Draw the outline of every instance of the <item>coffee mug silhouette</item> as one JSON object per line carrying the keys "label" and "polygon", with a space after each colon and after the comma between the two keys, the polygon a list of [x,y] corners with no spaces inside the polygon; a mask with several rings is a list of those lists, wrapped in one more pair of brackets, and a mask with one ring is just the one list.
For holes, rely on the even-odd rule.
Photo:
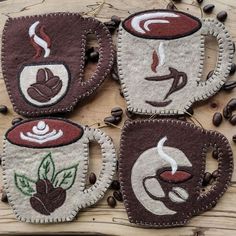
{"label": "coffee mug silhouette", "polygon": [[[186,13],[177,11],[161,10],[147,10],[149,11],[139,12],[134,14],[125,19],[119,29],[118,52],[118,67],[123,91],[127,104],[128,110],[134,113],[143,114],[183,114],[194,102],[206,99],[216,93],[224,83],[228,75],[233,56],[233,44],[229,34],[222,23],[212,19],[199,19]],[[211,35],[217,39],[219,46],[217,63],[213,75],[206,81],[202,81],[202,75],[204,59],[204,41],[206,35]]]}
{"label": "coffee mug silhouette", "polygon": [[[113,143],[109,137],[105,135],[102,131],[73,123],[65,119],[53,118],[43,118],[39,119],[29,120],[20,123],[8,130],[5,136],[4,145],[4,150],[2,159],[4,182],[4,186],[10,203],[18,220],[34,223],[45,223],[65,221],[72,221],[79,211],[84,208],[94,204],[103,197],[112,180],[116,167],[116,155]],[[95,184],[91,186],[86,186],[86,177],[88,173],[89,157],[89,143],[95,141],[101,146],[102,156],[102,167]]]}
{"label": "coffee mug silhouette", "polygon": [[[71,111],[77,103],[94,93],[104,80],[112,67],[113,61],[113,49],[111,36],[107,28],[100,22],[92,18],[84,18],[78,14],[66,13],[57,13],[44,15],[16,18],[9,18],[5,25],[3,36],[2,62],[3,74],[7,89],[9,95],[15,111],[20,114],[31,117]],[[85,60],[85,53],[88,34],[95,34],[99,47],[99,58],[95,72],[89,79],[84,80]]]}
{"label": "coffee mug silhouette", "polygon": [[[167,119],[161,119],[157,120],[143,120],[127,122],[122,130],[119,165],[119,176],[126,209],[130,222],[145,226],[162,227],[171,227],[184,224],[195,215],[199,214],[212,208],[224,193],[229,185],[233,170],[233,160],[232,151],[226,138],[220,133],[213,131],[207,131],[187,122]],[[218,169],[219,175],[208,191],[202,191],[202,183],[206,165],[207,148],[215,148],[218,152]]]}

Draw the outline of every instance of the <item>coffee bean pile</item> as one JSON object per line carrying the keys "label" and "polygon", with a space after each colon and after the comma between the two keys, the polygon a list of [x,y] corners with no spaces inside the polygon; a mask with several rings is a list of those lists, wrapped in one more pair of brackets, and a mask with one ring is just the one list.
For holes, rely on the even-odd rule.
{"label": "coffee bean pile", "polygon": [[107,125],[112,125],[110,124],[116,125],[120,123],[122,119],[123,112],[122,108],[118,107],[113,107],[115,108],[112,108],[111,112],[111,116],[107,117],[104,118],[104,123]]}
{"label": "coffee bean pile", "polygon": [[113,196],[108,196],[107,201],[108,205],[113,208],[117,205],[117,201],[122,202],[123,202],[123,198],[122,194],[120,190],[120,182],[117,180],[113,180],[110,186],[110,189],[114,190],[113,192]]}

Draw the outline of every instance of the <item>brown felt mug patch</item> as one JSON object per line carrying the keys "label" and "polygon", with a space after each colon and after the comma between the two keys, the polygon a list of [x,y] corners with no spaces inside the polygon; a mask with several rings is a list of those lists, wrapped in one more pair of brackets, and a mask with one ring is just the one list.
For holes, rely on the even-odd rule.
{"label": "brown felt mug patch", "polygon": [[[9,96],[16,112],[25,116],[35,116],[46,115],[55,113],[71,111],[78,102],[92,94],[101,84],[109,72],[113,63],[113,49],[111,35],[105,26],[100,22],[92,18],[84,18],[78,14],[66,13],[51,14],[7,19],[3,32],[2,65],[4,78]],[[83,80],[85,61],[85,54],[86,38],[89,33],[95,34],[97,38],[99,46],[99,59],[96,70],[90,79],[85,81]]]}
{"label": "brown felt mug patch", "polygon": [[[195,101],[204,100],[216,93],[224,83],[229,73],[233,57],[233,44],[230,35],[223,24],[213,19],[199,19],[193,16],[183,12],[166,10],[148,10],[141,12],[135,13],[124,20],[119,30],[118,49],[117,53],[119,73],[124,94],[127,104],[128,110],[134,113],[143,114],[183,114]],[[202,81],[202,75],[204,59],[204,41],[206,35],[211,35],[217,38],[219,46],[217,63],[213,75],[206,81]]]}
{"label": "brown felt mug patch", "polygon": [[[144,226],[151,227],[172,227],[186,224],[188,220],[194,216],[212,208],[227,189],[231,179],[233,168],[233,158],[230,146],[226,138],[218,132],[205,130],[187,122],[169,119],[161,119],[157,120],[139,120],[126,123],[122,132],[119,165],[119,169],[121,185],[125,206],[130,222]],[[208,192],[204,192],[200,191],[205,170],[206,155],[208,147],[213,147],[219,149],[218,166],[219,176]]]}
{"label": "brown felt mug patch", "polygon": [[[113,143],[109,137],[105,135],[102,131],[73,123],[65,119],[53,118],[42,118],[22,122],[8,130],[5,136],[4,143],[4,148],[2,160],[4,185],[9,201],[18,220],[34,223],[50,223],[68,221],[72,221],[78,212],[82,209],[95,203],[103,197],[111,182],[116,169],[116,155]],[[92,141],[98,142],[101,147],[102,153],[102,168],[96,183],[90,187],[86,189],[86,176],[88,171],[89,155],[89,143]]]}

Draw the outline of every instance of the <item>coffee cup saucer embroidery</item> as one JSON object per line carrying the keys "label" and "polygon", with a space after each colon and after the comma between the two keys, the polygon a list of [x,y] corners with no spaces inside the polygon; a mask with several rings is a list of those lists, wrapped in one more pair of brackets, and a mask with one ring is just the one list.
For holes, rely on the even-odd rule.
{"label": "coffee cup saucer embroidery", "polygon": [[[157,120],[139,120],[126,123],[122,131],[119,164],[119,177],[126,210],[130,222],[144,226],[161,228],[178,226],[186,224],[192,217],[210,209],[214,206],[226,190],[230,182],[233,170],[233,158],[230,146],[226,138],[220,133],[213,131],[207,131],[187,122],[168,119],[161,119]],[[217,158],[219,175],[208,191],[202,193],[201,188],[206,166],[206,156],[208,147],[216,148],[219,153]]]}
{"label": "coffee cup saucer embroidery", "polygon": [[[51,14],[14,18],[9,18],[5,25],[3,33],[2,61],[3,75],[6,84],[7,90],[15,111],[20,114],[31,117],[71,111],[77,103],[94,93],[104,80],[108,74],[113,64],[113,48],[111,36],[107,28],[99,21],[93,18],[83,18],[79,13],[51,13]],[[99,46],[99,58],[96,69],[94,73],[89,80],[84,81],[85,51],[87,36],[89,33],[94,33],[97,39]]]}
{"label": "coffee cup saucer embroidery", "polygon": [[[68,221],[72,221],[80,210],[94,204],[103,197],[111,182],[116,169],[116,154],[112,140],[100,130],[82,126],[65,119],[55,118],[41,118],[37,119],[27,120],[16,125],[9,129],[5,136],[2,160],[3,172],[3,180],[8,199],[18,220],[33,223],[52,223]],[[101,147],[102,159],[102,166],[97,180],[93,186],[86,186],[86,176],[88,171],[89,155],[89,143],[92,141],[98,142]]]}
{"label": "coffee cup saucer embroidery", "polygon": [[[117,57],[119,74],[123,91],[127,104],[128,110],[134,113],[147,115],[158,114],[168,115],[169,114],[184,114],[194,102],[207,99],[218,91],[227,79],[234,54],[232,41],[228,32],[223,24],[213,19],[199,19],[193,16],[183,12],[166,10],[148,10],[133,14],[124,20],[119,29]],[[206,35],[211,35],[217,39],[219,46],[217,63],[213,75],[206,81],[202,81],[202,75],[204,59],[204,43]]]}

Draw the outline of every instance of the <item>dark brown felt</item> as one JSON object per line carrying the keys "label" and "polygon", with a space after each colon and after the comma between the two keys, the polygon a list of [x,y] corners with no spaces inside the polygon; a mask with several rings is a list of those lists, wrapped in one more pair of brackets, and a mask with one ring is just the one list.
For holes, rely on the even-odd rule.
{"label": "dark brown felt", "polygon": [[[122,131],[119,165],[120,178],[123,196],[124,196],[125,205],[130,221],[144,226],[153,227],[171,227],[185,224],[192,216],[205,211],[213,207],[225,191],[231,179],[233,168],[233,158],[230,146],[226,138],[221,134],[214,131],[207,131],[187,122],[180,121],[172,119],[166,119],[152,120],[144,120],[130,121],[126,123]],[[144,208],[137,199],[132,189],[131,182],[131,170],[138,157],[146,150],[156,146],[158,141],[165,136],[168,138],[164,146],[168,146],[177,148],[184,152],[192,164],[192,167],[179,167],[179,170],[184,170],[193,175],[190,179],[182,183],[175,184],[163,182],[160,178],[158,180],[166,194],[173,186],[185,188],[191,197],[185,203],[175,204],[166,198],[163,202],[168,208],[177,212],[177,214],[159,216],[153,214]],[[215,145],[220,149],[222,157],[219,158],[219,177],[216,182],[215,189],[204,195],[200,194],[200,189],[205,169],[205,165],[206,151],[207,147]]]}
{"label": "dark brown felt", "polygon": [[[8,92],[16,112],[26,116],[36,116],[69,111],[74,107],[77,102],[93,93],[103,81],[111,68],[113,60],[113,52],[111,35],[105,26],[100,22],[92,18],[82,18],[79,14],[65,13],[57,13],[53,14],[16,18],[9,18],[5,25],[3,34],[2,63],[3,73]],[[70,76],[70,83],[66,96],[55,104],[44,107],[38,107],[31,104],[24,99],[20,91],[18,84],[19,74],[24,65],[39,64],[51,64],[62,63],[68,68]],[[42,56],[34,60],[35,50],[31,44],[28,32],[29,27],[36,21],[40,21],[41,24],[44,25],[47,33],[51,39],[51,52],[49,57],[45,58]],[[100,55],[97,67],[95,72],[91,79],[85,82],[83,79],[85,59],[85,45],[82,40],[86,38],[87,33],[95,33],[98,38],[100,48],[99,51]]]}

